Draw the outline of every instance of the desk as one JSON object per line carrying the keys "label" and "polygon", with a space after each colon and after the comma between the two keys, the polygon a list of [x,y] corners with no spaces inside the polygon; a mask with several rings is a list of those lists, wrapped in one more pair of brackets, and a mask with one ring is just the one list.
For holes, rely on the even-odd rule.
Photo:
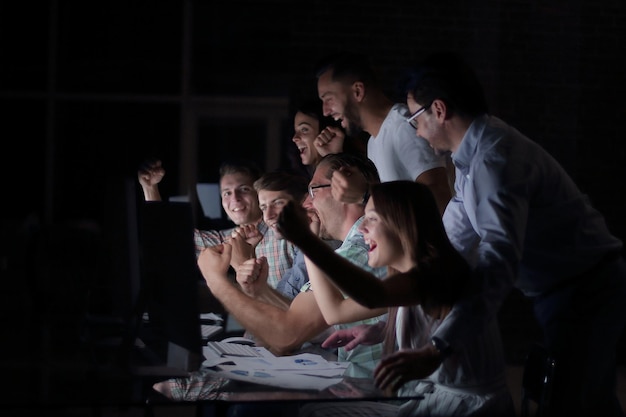
{"label": "desk", "polygon": [[323,390],[300,390],[281,388],[225,379],[209,369],[203,369],[193,373],[188,377],[170,378],[153,384],[154,391],[147,399],[147,403],[152,406],[167,405],[174,403],[194,403],[199,407],[211,407],[216,416],[226,416],[230,407],[235,406],[249,406],[258,407],[258,411],[280,404],[283,407],[289,406],[288,410],[296,410],[299,404],[311,402],[322,402],[375,401],[399,403],[411,399],[420,399],[421,395],[401,397],[381,391],[375,387],[372,379],[366,378],[344,377],[340,383],[331,386]]}
{"label": "desk", "polygon": [[[158,417],[174,415],[186,417],[213,415],[199,412],[211,408],[216,416],[225,415],[230,407],[237,405],[260,405],[264,407],[280,405],[295,406],[303,403],[319,401],[344,401],[367,400],[392,402],[422,397],[394,397],[375,388],[371,379],[350,377],[344,377],[342,382],[321,391],[301,390],[292,390],[216,378],[206,373],[203,380],[200,374],[195,375],[195,384],[182,389],[191,376],[167,376],[145,373],[141,375],[131,374],[125,371],[105,370],[95,371],[66,363],[44,369],[23,363],[14,363],[13,365],[0,367],[8,384],[0,395],[0,415],[25,417],[45,415],[65,415],[93,417],[148,416],[152,415]],[[168,396],[154,389],[154,384],[173,379],[179,381],[178,397]],[[208,390],[213,381],[215,391]],[[47,384],[41,386],[43,376]]]}
{"label": "desk", "polygon": [[[180,411],[179,416],[201,416],[197,411],[213,408],[216,414],[225,414],[230,407],[262,404],[264,408],[273,405],[298,405],[306,402],[367,400],[384,401],[406,400],[382,393],[374,387],[372,380],[350,376],[342,378],[342,382],[321,390],[292,390],[222,379],[217,381],[215,377],[198,374],[193,389],[179,389],[179,396],[175,398],[157,391],[153,388],[155,384],[173,379],[183,382],[195,374],[165,367],[142,366],[141,355],[133,356],[133,367],[117,366],[113,363],[94,364],[90,356],[72,354],[65,358],[53,356],[41,358],[32,349],[34,345],[29,345],[0,360],[0,367],[5,383],[0,393],[0,415],[4,417],[27,417],[45,415],[69,415],[77,417],[91,417],[148,416],[159,407],[159,411],[152,414],[156,417],[170,416]],[[217,389],[212,392],[206,389],[211,385],[211,377]],[[312,353],[324,353],[313,349],[306,349]]]}

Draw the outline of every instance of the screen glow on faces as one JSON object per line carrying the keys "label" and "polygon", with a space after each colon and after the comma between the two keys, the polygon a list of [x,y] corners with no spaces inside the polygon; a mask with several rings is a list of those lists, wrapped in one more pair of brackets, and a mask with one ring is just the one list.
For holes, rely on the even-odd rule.
{"label": "screen glow on faces", "polygon": [[257,222],[261,217],[261,212],[258,206],[258,199],[257,194],[253,187],[251,178],[241,173],[225,174],[220,181],[220,186],[222,201],[222,205],[229,218],[237,225]]}
{"label": "screen glow on faces", "polygon": [[292,140],[296,145],[303,165],[313,165],[321,158],[314,145],[314,140],[320,132],[319,125],[319,121],[315,118],[301,112],[297,112],[294,119],[294,135]]}
{"label": "screen glow on faces", "polygon": [[278,217],[282,210],[292,199],[290,195],[283,191],[279,191],[259,190],[258,195],[259,203],[259,207],[263,214],[263,219],[268,226],[275,228]]}
{"label": "screen glow on faces", "polygon": [[314,199],[311,195],[307,198],[313,207],[321,224],[320,237],[327,239],[344,239],[341,235],[341,224],[343,220],[341,214],[341,203],[337,202],[332,196],[330,185],[327,178],[330,168],[326,163],[322,165],[318,165],[309,184],[309,189],[313,188]]}
{"label": "screen glow on faces", "polygon": [[341,124],[344,129],[348,129],[348,121],[344,113],[348,97],[345,91],[345,87],[342,83],[332,80],[332,70],[329,70],[320,76],[317,83],[319,96],[323,104],[323,112],[324,116],[329,116],[337,121],[341,120]]}
{"label": "screen glow on faces", "polygon": [[[447,153],[451,150],[446,140],[441,127],[437,122],[436,117],[433,110],[431,110],[434,103],[430,103],[424,106],[414,100],[412,94],[407,94],[407,105],[411,114],[415,116],[413,120],[415,123],[416,135],[426,140],[437,155],[443,155]],[[417,123],[417,119],[419,119],[419,123]]]}
{"label": "screen glow on faces", "polygon": [[369,247],[368,256],[368,264],[372,267],[379,267],[390,266],[401,271],[405,267],[401,266],[405,258],[401,243],[398,237],[389,229],[376,211],[373,199],[370,198],[366,206],[364,219],[358,229],[363,235],[365,242]]}

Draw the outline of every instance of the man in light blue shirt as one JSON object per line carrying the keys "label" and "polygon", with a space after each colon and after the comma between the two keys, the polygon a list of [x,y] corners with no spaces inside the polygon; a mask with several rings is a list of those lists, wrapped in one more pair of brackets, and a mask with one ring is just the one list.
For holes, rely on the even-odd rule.
{"label": "man in light blue shirt", "polygon": [[[483,90],[474,72],[459,57],[448,54],[434,54],[419,67],[406,85],[407,103],[411,113],[407,120],[438,154],[450,153],[456,170],[455,195],[447,206],[443,218],[451,242],[473,267],[474,294],[456,305],[433,335],[432,343],[418,350],[421,360],[413,365],[426,377],[436,370],[444,358],[480,332],[496,315],[506,296],[516,287],[532,300],[535,316],[544,333],[544,343],[557,361],[551,411],[556,415],[623,415],[616,394],[616,349],[626,323],[626,263],[622,257],[623,243],[609,231],[603,217],[592,205],[557,161],[538,145],[501,120],[488,114]],[[336,172],[332,179],[333,195],[346,202],[356,201],[366,188],[363,179],[354,173]]]}
{"label": "man in light blue shirt", "polygon": [[407,103],[412,114],[408,121],[414,123],[417,134],[425,138],[439,154],[450,152],[456,169],[455,196],[447,206],[443,220],[452,243],[474,266],[477,294],[454,308],[434,335],[433,344],[440,357],[460,346],[494,317],[506,296],[515,286],[533,300],[535,315],[544,332],[545,343],[556,358],[557,368],[551,408],[558,415],[622,415],[615,393],[616,348],[626,321],[626,265],[622,256],[622,242],[610,233],[603,217],[592,205],[557,161],[538,145],[498,118],[488,115],[486,102],[481,86],[472,70],[455,55],[440,54],[431,56],[417,71],[407,87]]}

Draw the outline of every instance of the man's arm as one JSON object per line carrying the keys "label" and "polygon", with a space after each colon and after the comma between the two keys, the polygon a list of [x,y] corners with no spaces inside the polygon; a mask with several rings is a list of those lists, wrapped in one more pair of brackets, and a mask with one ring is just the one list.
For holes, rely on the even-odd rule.
{"label": "man's arm", "polygon": [[224,279],[220,285],[209,284],[211,290],[224,306],[246,330],[252,334],[265,346],[276,355],[288,354],[301,347],[303,343],[312,339],[328,327],[317,305],[312,292],[300,293],[291,303],[288,309],[284,310],[273,305],[248,297]]}
{"label": "man's arm", "polygon": [[451,198],[452,194],[448,180],[448,173],[446,168],[442,167],[438,167],[425,171],[418,176],[415,181],[428,186],[434,196],[442,216]]}
{"label": "man's arm", "polygon": [[415,181],[428,186],[435,198],[441,214],[443,214],[452,194],[451,182],[448,176],[448,172],[447,163],[444,157],[437,155],[429,144],[424,138],[417,136],[415,130],[409,124],[404,122],[399,124],[392,137],[390,137],[398,161]]}
{"label": "man's arm", "polygon": [[214,247],[223,244],[226,239],[231,235],[232,229],[222,230],[204,230],[194,229],[194,244],[196,257],[198,257],[203,250],[210,247]]}
{"label": "man's arm", "polygon": [[322,130],[314,141],[314,145],[318,152],[322,157],[328,154],[334,154],[342,152],[344,147],[345,133],[340,127],[329,126]]}
{"label": "man's arm", "polygon": [[[479,182],[470,186],[460,185],[443,218],[447,233],[455,247],[469,261],[473,268],[472,277],[476,291],[455,304],[451,312],[442,322],[433,335],[444,348],[449,346],[453,351],[463,345],[467,339],[481,331],[484,327],[497,313],[502,303],[514,286],[523,250],[529,207],[527,192],[527,179],[523,172],[504,168],[501,164],[487,163],[476,164],[476,168],[470,174],[471,179],[480,178]],[[472,197],[472,203],[463,200],[464,192]],[[463,185],[463,177],[458,182]]]}
{"label": "man's arm", "polygon": [[[242,225],[234,229],[228,241],[232,247],[231,261],[231,265],[235,270],[244,262],[251,259],[256,258],[255,251],[256,246],[263,236],[258,230],[255,225]],[[247,241],[248,235],[253,235],[256,243],[251,244]]]}
{"label": "man's arm", "polygon": [[270,287],[267,283],[268,271],[269,267],[265,256],[257,259],[249,259],[236,268],[236,279],[242,290],[246,295],[257,300],[273,305],[283,310],[288,310],[292,299],[287,297]]}
{"label": "man's arm", "polygon": [[356,203],[354,204],[362,203],[364,194],[369,190],[369,185],[366,179],[360,171],[355,167],[342,167],[339,169],[334,171],[331,180],[331,192],[334,199],[347,204]]}
{"label": "man's arm", "polygon": [[283,210],[279,216],[278,227],[282,235],[297,245],[308,258],[315,264],[346,294],[360,304],[369,308],[374,308],[401,305],[410,305],[418,303],[419,299],[411,275],[416,271],[411,271],[405,274],[398,274],[382,280],[335,252],[309,229],[306,214],[302,208],[290,202]]}
{"label": "man's arm", "polygon": [[148,160],[138,169],[138,179],[143,191],[145,201],[160,201],[162,200],[158,186],[165,174],[165,171],[160,160]]}
{"label": "man's arm", "polygon": [[231,283],[225,274],[230,261],[230,250],[229,245],[223,245],[224,249],[221,253],[216,250],[208,249],[202,252],[198,260],[199,267],[211,291],[225,307],[247,331],[253,334],[261,343],[274,353],[280,355],[289,353],[298,348],[305,342],[313,338],[323,331],[328,327],[323,318],[312,293],[301,293],[292,302],[288,310],[283,310],[277,307],[252,298],[247,296]]}

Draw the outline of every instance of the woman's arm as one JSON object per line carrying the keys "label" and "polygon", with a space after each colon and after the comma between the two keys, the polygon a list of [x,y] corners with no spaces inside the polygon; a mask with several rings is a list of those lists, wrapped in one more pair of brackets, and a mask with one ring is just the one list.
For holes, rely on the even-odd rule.
{"label": "woman's arm", "polygon": [[343,292],[358,303],[370,309],[400,305],[411,305],[419,302],[414,284],[414,279],[411,275],[414,271],[404,274],[398,274],[383,280],[355,265],[337,254],[325,243],[310,231],[306,214],[303,209],[290,202],[279,215],[278,228],[283,236],[299,247],[308,258]]}
{"label": "woman's arm", "polygon": [[329,280],[326,274],[309,259],[305,258],[306,265],[313,294],[318,305],[327,324],[331,325],[352,322],[366,319],[378,316],[387,312],[387,308],[370,309],[349,298],[345,298],[341,291]]}

